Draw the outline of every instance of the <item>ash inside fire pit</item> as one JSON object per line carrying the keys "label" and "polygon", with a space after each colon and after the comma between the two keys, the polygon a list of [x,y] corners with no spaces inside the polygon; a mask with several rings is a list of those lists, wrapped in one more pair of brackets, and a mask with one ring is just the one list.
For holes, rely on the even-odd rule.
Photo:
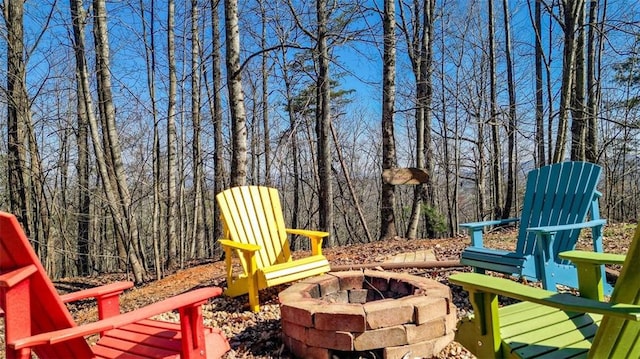
{"label": "ash inside fire pit", "polygon": [[291,286],[280,294],[283,341],[294,355],[303,358],[350,358],[357,354],[366,352],[378,358],[401,358],[408,353],[413,357],[432,357],[441,351],[453,338],[456,325],[456,313],[448,287],[433,280],[407,274],[378,271],[351,271],[347,272],[335,272],[305,280]]}

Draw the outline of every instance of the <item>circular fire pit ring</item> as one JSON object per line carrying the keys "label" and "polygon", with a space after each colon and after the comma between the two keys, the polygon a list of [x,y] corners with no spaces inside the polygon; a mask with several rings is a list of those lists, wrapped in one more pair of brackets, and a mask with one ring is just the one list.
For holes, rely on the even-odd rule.
{"label": "circular fire pit ring", "polygon": [[283,342],[296,357],[311,358],[353,357],[358,352],[375,352],[376,357],[391,358],[401,358],[408,353],[413,357],[433,357],[453,340],[457,320],[455,307],[452,303],[450,289],[437,281],[407,274],[382,271],[347,271],[334,272],[300,281],[279,293]]}

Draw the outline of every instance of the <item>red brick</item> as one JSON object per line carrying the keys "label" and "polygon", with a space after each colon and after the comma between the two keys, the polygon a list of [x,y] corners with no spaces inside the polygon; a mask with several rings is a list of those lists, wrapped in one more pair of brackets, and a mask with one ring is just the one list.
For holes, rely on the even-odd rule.
{"label": "red brick", "polygon": [[329,349],[318,347],[308,346],[307,350],[306,355],[303,359],[331,359],[331,354]]}
{"label": "red brick", "polygon": [[450,343],[454,340],[455,334],[454,332],[450,332],[452,333],[448,333],[444,336],[432,340],[429,342],[432,342],[434,346],[434,352],[435,354],[439,353]]}
{"label": "red brick", "polygon": [[407,336],[407,340],[409,344],[412,344],[429,340],[446,335],[445,316],[432,320],[426,323],[420,325],[410,324],[406,324],[405,328]]}
{"label": "red brick", "polygon": [[366,328],[366,323],[364,310],[361,305],[353,304],[324,304],[317,307],[314,314],[314,320],[315,328],[321,330],[347,331],[352,332],[364,332]]}
{"label": "red brick", "polygon": [[338,291],[340,287],[339,279],[335,276],[328,274],[323,275],[302,280],[301,283],[306,283],[315,284],[319,285],[320,293],[320,297],[328,294],[333,293]]}
{"label": "red brick", "polygon": [[387,300],[377,301],[364,304],[363,308],[367,316],[367,324],[369,329],[376,329],[384,327],[389,327],[412,322],[414,315],[414,308],[412,304],[392,299]]}
{"label": "red brick", "polygon": [[309,328],[293,323],[289,321],[282,320],[281,322],[282,326],[282,330],[285,335],[292,338],[300,341],[306,343],[307,341],[308,332]]}
{"label": "red brick", "polygon": [[283,337],[283,341],[285,345],[289,350],[293,356],[297,358],[312,359],[331,359],[330,352],[329,350],[325,348],[313,347],[294,339],[286,337]]}
{"label": "red brick", "polygon": [[308,346],[302,342],[289,337],[283,335],[283,341],[285,345],[289,350],[294,357],[301,358],[306,358],[307,354],[307,350]]}
{"label": "red brick", "polygon": [[318,300],[310,299],[304,299],[296,302],[284,303],[280,305],[281,317],[282,321],[290,321],[306,327],[313,327],[314,321],[314,312],[318,309],[322,307],[322,305]]}
{"label": "red brick", "polygon": [[362,304],[366,303],[367,299],[368,290],[364,289],[353,289],[349,290],[349,302],[352,303],[357,303]]}
{"label": "red brick", "polygon": [[422,342],[403,346],[386,347],[383,351],[383,359],[403,359],[408,357],[413,358],[429,358],[434,357],[438,352],[434,351],[434,345],[431,341]]}
{"label": "red brick", "polygon": [[449,303],[449,312],[446,316],[445,323],[446,329],[446,333],[450,333],[456,330],[457,328],[458,321],[457,316],[457,311],[456,307],[453,303]]}
{"label": "red brick", "polygon": [[363,288],[364,277],[364,273],[361,271],[357,271],[353,271],[333,272],[329,274],[338,278],[340,286],[340,290],[344,290],[359,289]]}
{"label": "red brick", "polygon": [[436,318],[442,317],[448,313],[449,309],[448,301],[444,298],[438,297],[432,297],[415,295],[399,299],[397,300],[400,301],[405,302],[414,306],[414,324],[420,325]]}
{"label": "red brick", "polygon": [[278,294],[279,302],[284,303],[295,301],[307,298],[318,298],[320,293],[318,284],[307,283],[303,283],[299,282],[292,285]]}
{"label": "red brick", "polygon": [[353,334],[341,331],[324,331],[311,328],[309,329],[306,343],[310,346],[319,347],[344,351],[353,351]]}
{"label": "red brick", "polygon": [[324,296],[323,296],[322,300],[328,303],[340,303],[344,304],[349,303],[349,300],[348,291],[344,290],[341,290],[336,292],[328,294]]}
{"label": "red brick", "polygon": [[354,335],[354,349],[358,351],[389,347],[402,345],[406,345],[407,343],[406,333],[403,326],[396,326],[394,327],[384,328],[367,331],[363,333]]}

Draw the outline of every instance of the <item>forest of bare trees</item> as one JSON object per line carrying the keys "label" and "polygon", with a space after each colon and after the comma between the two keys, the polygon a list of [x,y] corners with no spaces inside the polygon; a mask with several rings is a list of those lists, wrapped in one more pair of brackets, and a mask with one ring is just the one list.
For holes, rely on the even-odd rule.
{"label": "forest of bare trees", "polygon": [[[220,227],[214,194],[233,185],[256,184],[279,188],[289,226],[330,231],[329,246],[367,242],[397,236],[408,238],[457,237],[459,222],[518,215],[525,173],[538,166],[568,160],[590,161],[603,165],[605,174],[600,184],[602,216],[610,221],[636,221],[640,207],[640,4],[621,0],[494,0],[350,1],[238,0],[40,1],[2,0],[0,30],[0,61],[5,80],[0,86],[0,159],[0,209],[16,214],[53,278],[126,270],[139,283],[195,261],[220,259]],[[416,168],[425,174],[418,185],[398,185],[382,180],[383,169]]]}

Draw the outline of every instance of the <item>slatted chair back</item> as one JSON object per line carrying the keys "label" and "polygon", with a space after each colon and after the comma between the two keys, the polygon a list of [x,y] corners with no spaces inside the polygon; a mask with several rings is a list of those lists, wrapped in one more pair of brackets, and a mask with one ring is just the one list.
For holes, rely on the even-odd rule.
{"label": "slatted chair back", "polygon": [[[520,221],[516,253],[523,256],[530,255],[536,250],[536,233],[526,231],[532,227],[552,226],[584,222],[593,206],[598,204],[594,197],[601,172],[601,167],[592,163],[582,162],[564,162],[532,170],[528,175]],[[554,254],[574,249],[580,234],[580,228],[566,231],[561,231],[556,234],[553,250]],[[597,208],[591,214],[594,219],[599,219],[599,214]],[[556,256],[555,260],[560,261]]]}
{"label": "slatted chair back", "polygon": [[[239,243],[257,245],[261,247],[256,254],[257,268],[266,268],[274,265],[291,261],[290,246],[286,231],[279,194],[277,189],[259,186],[244,186],[231,188],[221,192],[216,196],[222,215],[225,237]],[[244,261],[244,256],[239,258]]]}
{"label": "slatted chair back", "polygon": [[[14,339],[76,326],[75,322],[61,299],[15,217],[9,213],[0,212],[0,275],[19,270],[30,271],[35,271],[28,280],[11,289],[2,288],[0,304],[5,312],[22,313],[22,315],[5,316],[6,341],[10,342]],[[48,346],[44,345],[34,348],[35,353],[40,359],[55,358],[92,358],[93,354],[85,339],[79,338]]]}
{"label": "slatted chair back", "polygon": [[[612,316],[604,316],[601,322],[595,337],[589,354],[589,358],[636,358],[640,357],[640,321],[632,321]],[[640,263],[640,222],[636,229],[634,237],[626,256],[621,272],[613,291],[610,302],[617,303],[640,305],[640,270],[638,270],[638,263]]]}

